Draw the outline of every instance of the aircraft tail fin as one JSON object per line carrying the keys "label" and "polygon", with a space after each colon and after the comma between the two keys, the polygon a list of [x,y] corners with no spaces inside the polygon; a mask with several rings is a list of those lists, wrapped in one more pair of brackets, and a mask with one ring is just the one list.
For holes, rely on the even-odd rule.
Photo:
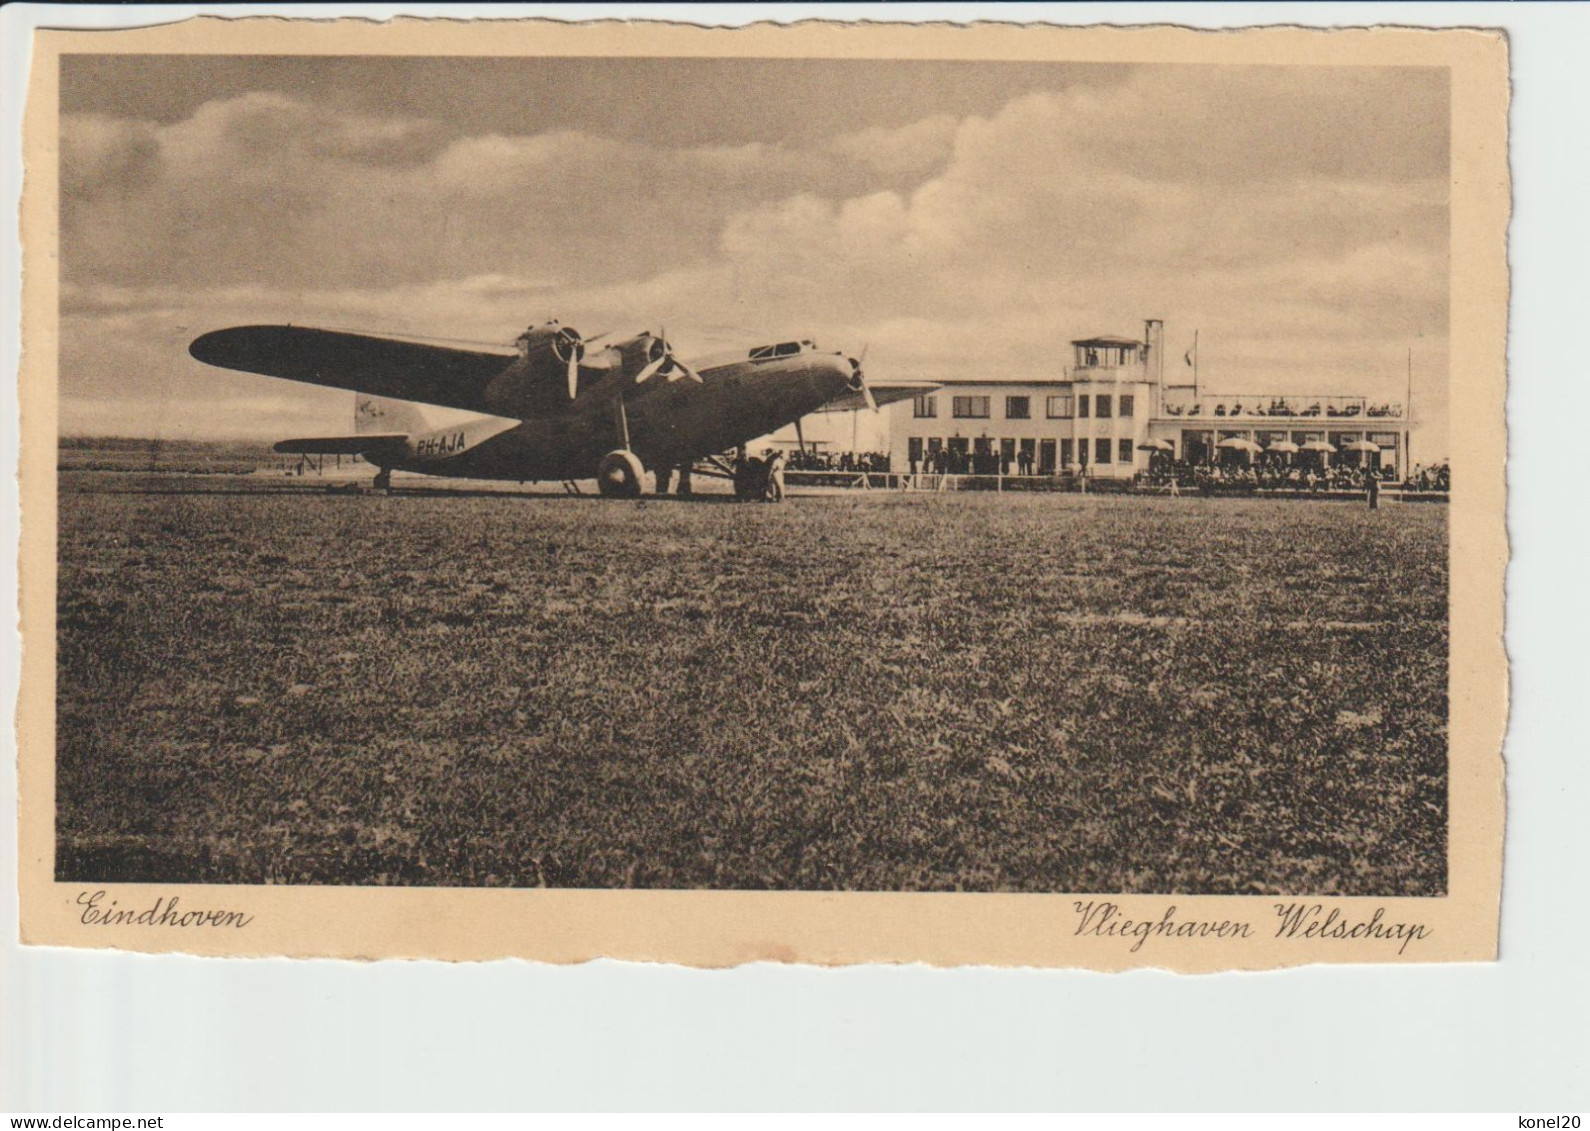
{"label": "aircraft tail fin", "polygon": [[389,434],[396,433],[417,434],[427,432],[430,427],[421,406],[411,402],[358,393],[356,397],[354,431],[358,434]]}

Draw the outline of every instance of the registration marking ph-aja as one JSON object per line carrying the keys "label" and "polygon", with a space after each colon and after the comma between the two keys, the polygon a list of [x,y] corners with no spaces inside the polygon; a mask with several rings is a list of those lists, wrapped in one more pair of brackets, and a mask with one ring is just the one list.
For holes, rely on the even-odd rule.
{"label": "registration marking ph-aja", "polygon": [[450,455],[464,450],[467,446],[465,432],[460,432],[427,438],[415,442],[415,451],[417,456]]}

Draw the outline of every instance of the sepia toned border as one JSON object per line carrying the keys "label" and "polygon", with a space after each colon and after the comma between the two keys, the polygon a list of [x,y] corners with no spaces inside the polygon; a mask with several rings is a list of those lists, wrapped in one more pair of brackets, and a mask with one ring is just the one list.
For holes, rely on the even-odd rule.
{"label": "sepia toned border", "polygon": [[[1503,577],[1506,563],[1504,394],[1508,281],[1507,48],[1500,33],[1479,31],[1254,29],[1208,33],[1176,28],[955,27],[810,24],[725,30],[659,24],[425,21],[200,20],[156,29],[38,34],[25,125],[20,597],[23,629],[23,681],[18,717],[21,924],[24,943],[199,954],[483,959],[516,956],[563,963],[606,957],[722,966],[757,960],[1071,966],[1108,970],[1150,966],[1186,971],[1266,968],[1316,962],[1473,961],[1496,956],[1503,820],[1501,743],[1506,717],[1506,662],[1502,644]],[[55,594],[58,299],[57,149],[59,56],[69,53],[163,53],[841,57],[1042,60],[1220,64],[1419,65],[1450,68],[1452,79],[1450,403],[1454,492],[1450,514],[1449,895],[1425,899],[1162,896],[511,890],[57,883],[54,879]],[[1327,931],[1279,937],[1279,906],[1305,904]],[[107,926],[85,921],[99,891],[99,905],[153,911],[147,922]],[[1103,904],[1115,905],[1114,932],[1087,931]],[[1189,931],[1153,930],[1166,921]]]}

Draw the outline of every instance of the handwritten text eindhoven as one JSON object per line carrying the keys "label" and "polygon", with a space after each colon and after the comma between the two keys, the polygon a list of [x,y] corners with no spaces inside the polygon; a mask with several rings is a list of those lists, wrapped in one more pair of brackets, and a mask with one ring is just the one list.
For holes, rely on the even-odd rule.
{"label": "handwritten text eindhoven", "polygon": [[81,920],[82,924],[104,926],[127,925],[165,927],[228,927],[243,928],[253,921],[254,916],[235,911],[213,910],[179,910],[180,897],[157,898],[152,906],[139,910],[119,908],[116,899],[105,903],[107,893],[103,891],[92,892],[79,892],[76,901],[82,909]]}
{"label": "handwritten text eindhoven", "polygon": [[[1074,934],[1134,939],[1129,952],[1136,953],[1149,938],[1253,938],[1253,925],[1247,921],[1178,919],[1176,905],[1167,907],[1159,919],[1130,919],[1122,915],[1119,905],[1108,901],[1074,901],[1073,908],[1079,918]],[[1368,919],[1352,919],[1336,908],[1326,909],[1323,904],[1290,903],[1273,905],[1279,921],[1274,938],[1288,938],[1343,940],[1370,939],[1400,941],[1399,954],[1404,953],[1411,942],[1429,937],[1432,929],[1420,923],[1386,923],[1384,908],[1376,908]]]}

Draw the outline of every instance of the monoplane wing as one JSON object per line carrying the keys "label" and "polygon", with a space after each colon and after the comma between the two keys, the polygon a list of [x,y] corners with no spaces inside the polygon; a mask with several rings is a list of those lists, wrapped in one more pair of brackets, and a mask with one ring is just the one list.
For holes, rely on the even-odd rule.
{"label": "monoplane wing", "polygon": [[[869,386],[878,407],[930,393],[941,387],[937,384],[916,383],[898,384],[871,382]],[[863,393],[859,390],[847,390],[817,409],[816,413],[827,413],[862,410],[869,407]]]}
{"label": "monoplane wing", "polygon": [[210,365],[380,396],[478,412],[492,412],[485,395],[486,386],[515,360],[516,354],[468,350],[353,333],[288,326],[261,325],[229,328],[208,333],[191,342],[190,355]]}
{"label": "monoplane wing", "polygon": [[401,452],[408,434],[400,432],[390,433],[366,433],[349,436],[304,438],[284,440],[274,444],[274,451],[283,454],[323,455],[367,455],[382,451]]}

